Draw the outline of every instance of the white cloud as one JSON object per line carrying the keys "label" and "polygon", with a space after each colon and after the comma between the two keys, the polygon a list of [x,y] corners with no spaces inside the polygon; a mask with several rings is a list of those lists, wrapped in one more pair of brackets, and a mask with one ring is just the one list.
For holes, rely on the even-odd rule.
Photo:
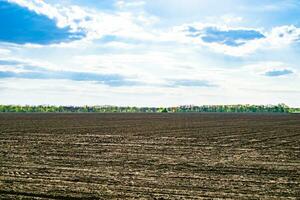
{"label": "white cloud", "polygon": [[113,88],[106,86],[89,82],[78,82],[67,80],[43,80],[13,79],[5,80],[0,80],[1,93],[0,104],[31,104],[35,105],[44,104],[69,105],[112,105],[135,106],[175,106],[185,104],[192,104],[196,105],[203,104],[235,104],[239,103],[268,104],[275,104],[284,102],[291,106],[299,106],[299,102],[296,100],[300,98],[300,93],[295,91],[299,91],[298,88],[288,88],[281,86],[274,87],[274,83],[259,88],[249,84],[230,87],[214,88],[208,88],[204,87],[198,88],[179,88],[143,87]]}
{"label": "white cloud", "polygon": [[289,45],[295,42],[299,42],[300,40],[300,28],[295,27],[294,25],[289,25],[291,26],[286,26],[274,27],[270,33],[269,32],[267,39],[265,40],[269,43],[270,47],[277,48],[279,48],[283,46]]}
{"label": "white cloud", "polygon": [[[22,45],[12,45],[6,50],[6,44],[0,44],[0,57],[8,60],[22,62],[32,66],[39,66],[49,70],[106,74],[119,74],[133,81],[144,83],[140,85],[125,85],[121,87],[112,87],[87,81],[57,80],[33,80],[17,78],[0,79],[1,94],[0,103],[56,104],[75,105],[96,104],[135,105],[172,105],[189,104],[278,103],[283,102],[293,105],[298,103],[293,94],[283,95],[292,91],[298,91],[300,79],[296,64],[292,66],[284,62],[278,62],[281,58],[274,58],[276,62],[266,62],[263,53],[256,57],[256,53],[289,47],[300,39],[300,29],[292,25],[275,27],[268,30],[260,28],[252,28],[240,26],[244,19],[230,14],[215,18],[217,23],[189,23],[173,27],[163,26],[169,19],[156,26],[159,18],[148,14],[141,10],[144,5],[144,1],[120,1],[116,4],[120,9],[108,13],[93,9],[71,6],[52,5],[39,0],[10,0],[35,12],[46,15],[55,21],[59,27],[70,27],[73,32],[82,31],[88,35],[85,39],[68,43],[45,45],[26,44]],[[205,41],[198,37],[188,36],[187,29],[190,25],[200,31],[208,27],[212,27],[220,31],[252,31],[264,34],[264,38],[254,39],[232,38],[211,42]],[[179,80],[180,85],[192,85],[186,79],[199,85],[206,80],[217,87],[166,87],[170,81]],[[263,76],[267,71],[288,69],[296,73],[276,79]],[[21,72],[27,70],[18,65],[11,66],[1,65],[0,70],[4,71]],[[102,42],[98,39],[106,35],[118,36],[116,40]],[[234,58],[223,55],[238,56],[243,58]],[[249,66],[244,63],[258,62]],[[253,54],[253,57],[246,57]]]}
{"label": "white cloud", "polygon": [[137,7],[141,7],[145,5],[147,3],[144,1],[135,0],[133,1],[132,1],[121,0],[117,1],[115,5],[120,9],[131,8]]}
{"label": "white cloud", "polygon": [[[0,79],[0,86],[2,88],[2,98],[0,100],[0,104],[32,104],[36,105],[43,104],[48,104],[65,105],[112,105],[135,106],[165,106],[185,104],[186,103],[195,104],[205,97],[215,97],[212,93],[216,90],[220,92],[219,89],[211,89],[203,87],[199,88],[192,88],[187,92],[186,88],[167,88],[147,86],[141,87],[114,87],[114,88],[90,82],[78,82],[67,80],[41,80],[19,79],[7,79],[9,80]],[[195,98],[194,94],[200,95]],[[22,89],[19,85],[23,85]],[[19,98],[15,98],[16,94]],[[183,94],[187,94],[184,97]],[[210,103],[207,100],[206,103]]]}
{"label": "white cloud", "polygon": [[226,15],[221,16],[221,20],[225,22],[227,24],[235,23],[240,22],[244,19],[241,17],[240,17],[233,15],[228,14]]}
{"label": "white cloud", "polygon": [[[214,51],[219,53],[223,53],[232,56],[245,56],[254,53],[258,50],[262,50],[277,49],[286,47],[300,40],[300,28],[295,27],[294,25],[286,26],[281,26],[272,28],[270,32],[260,29],[241,27],[231,27],[224,25],[196,23],[192,23],[179,26],[174,28],[173,35],[180,41],[184,43],[195,44],[201,46],[207,47]],[[203,39],[206,35],[205,34],[206,29],[211,29],[211,28],[218,32],[222,34],[217,34],[212,37],[215,41],[206,41]],[[263,37],[253,38],[243,39],[243,31],[249,31],[253,33],[263,35]],[[231,39],[229,33],[232,31],[241,31],[240,35],[241,39],[236,38],[235,34]],[[225,42],[232,42],[239,45],[230,45]],[[189,31],[192,27],[193,31]],[[222,35],[225,31],[226,35]]]}
{"label": "white cloud", "polygon": [[8,49],[4,49],[0,48],[0,58],[3,57],[4,57],[8,56],[11,52],[12,51]]}
{"label": "white cloud", "polygon": [[[174,27],[172,30],[156,29],[151,26],[160,20],[156,17],[143,12],[122,12],[118,11],[113,13],[106,13],[95,10],[72,5],[67,7],[58,4],[51,5],[39,0],[8,0],[27,8],[39,14],[43,14],[56,21],[59,27],[70,27],[72,32],[84,32],[87,36],[79,41],[74,41],[69,43],[53,44],[51,46],[76,48],[77,47],[84,47],[89,41],[100,38],[106,35],[114,35],[123,38],[129,38],[142,41],[163,42],[174,42],[191,45],[189,47],[207,47],[215,52],[221,53],[232,56],[246,56],[256,52],[258,50],[263,50],[283,48],[299,40],[300,38],[300,29],[292,25],[286,26],[275,27],[268,31],[264,31],[260,29],[244,27],[233,27],[219,24],[195,23],[185,24]],[[231,39],[227,41],[222,41],[208,42],[203,40],[203,31],[208,28],[214,28],[217,30],[225,32],[234,31],[253,31],[266,37],[247,39]],[[120,7],[132,7],[145,5],[144,1],[122,1],[117,1],[116,5]],[[221,20],[226,24],[230,24],[242,21],[243,18],[230,14],[221,16]],[[199,37],[193,36],[187,31],[190,26],[198,30]],[[119,42],[110,45],[119,46],[122,48],[129,48],[129,45],[123,45]],[[39,45],[26,44],[28,48],[37,48],[42,47]],[[228,42],[232,42],[241,43],[241,45],[229,45]]]}
{"label": "white cloud", "polygon": [[[243,43],[242,45],[232,46],[225,43],[225,41],[208,42],[204,41],[201,37],[205,36],[205,29],[210,28],[216,29],[216,30],[224,32],[233,31],[252,31],[264,35],[264,34],[261,30],[243,27],[230,27],[225,25],[221,25],[202,23],[193,23],[191,24],[187,24],[179,26],[174,28],[174,34],[180,42],[187,43],[207,47],[216,52],[225,54],[233,56],[243,56],[254,52],[260,47],[261,43],[264,38],[253,39],[249,40],[241,40],[243,39],[238,40],[233,38],[232,41],[237,43],[239,42]],[[187,31],[191,28],[195,28],[195,33]],[[213,39],[218,39],[216,34]]]}
{"label": "white cloud", "polygon": [[[122,75],[127,76],[133,77],[143,82],[154,85],[164,83],[163,79],[167,78],[172,77],[172,74],[177,77],[179,76],[175,74],[179,69],[174,69],[174,66],[183,65],[188,65],[188,62],[181,60],[181,61],[176,58],[176,55],[161,51],[156,52],[151,52],[129,53],[112,54],[92,55],[78,56],[74,57],[72,63],[69,64],[76,67],[79,63],[79,67],[83,63],[87,66],[85,70],[96,72],[107,73],[117,73]],[[184,73],[190,75],[190,71],[182,70],[187,72]],[[170,73],[172,70],[174,73]]]}
{"label": "white cloud", "polygon": [[[86,34],[85,39],[91,40],[92,39],[98,39],[105,35],[114,35],[131,38],[140,39],[153,39],[153,34],[149,31],[145,31],[143,27],[139,25],[139,23],[150,24],[154,23],[158,19],[152,16],[146,17],[144,13],[138,13],[138,15],[135,15],[129,12],[115,12],[114,14],[101,12],[92,9],[84,8],[79,7],[74,5],[66,7],[58,4],[54,5],[51,5],[39,0],[9,0],[9,2],[16,3],[21,6],[26,7],[31,10],[39,14],[43,14],[56,21],[58,27],[62,28],[67,27],[71,28],[71,32],[82,32]],[[137,3],[131,2],[132,6]]]}

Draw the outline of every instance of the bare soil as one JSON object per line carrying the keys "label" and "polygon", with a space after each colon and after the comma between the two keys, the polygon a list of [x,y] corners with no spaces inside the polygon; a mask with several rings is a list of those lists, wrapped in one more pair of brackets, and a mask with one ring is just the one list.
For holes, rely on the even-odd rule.
{"label": "bare soil", "polygon": [[300,115],[276,114],[169,114],[164,114],[0,114],[0,199],[285,199],[300,199]]}

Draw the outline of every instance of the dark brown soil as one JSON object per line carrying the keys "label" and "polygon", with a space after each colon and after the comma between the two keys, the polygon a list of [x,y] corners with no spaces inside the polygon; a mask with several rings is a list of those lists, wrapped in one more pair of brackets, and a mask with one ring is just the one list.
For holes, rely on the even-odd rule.
{"label": "dark brown soil", "polygon": [[300,195],[300,115],[262,114],[0,114],[0,199],[135,199],[224,199],[299,199]]}

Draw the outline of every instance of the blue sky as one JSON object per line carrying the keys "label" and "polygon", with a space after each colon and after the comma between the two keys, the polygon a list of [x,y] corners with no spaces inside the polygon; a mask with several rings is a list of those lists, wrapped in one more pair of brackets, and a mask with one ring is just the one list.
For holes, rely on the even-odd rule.
{"label": "blue sky", "polygon": [[291,106],[300,106],[300,68],[299,64],[300,42],[300,2],[296,0],[228,0],[224,1],[214,0],[209,1],[203,0],[100,0],[0,0],[0,104],[24,104],[87,105],[171,106],[190,104],[198,105],[207,104],[270,104],[285,103]]}

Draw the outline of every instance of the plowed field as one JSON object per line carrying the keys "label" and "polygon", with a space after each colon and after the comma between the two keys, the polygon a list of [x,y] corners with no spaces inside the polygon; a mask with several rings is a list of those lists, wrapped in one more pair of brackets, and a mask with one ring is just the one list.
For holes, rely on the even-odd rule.
{"label": "plowed field", "polygon": [[300,195],[300,115],[276,114],[170,114],[0,114],[0,199],[184,199],[299,199]]}

